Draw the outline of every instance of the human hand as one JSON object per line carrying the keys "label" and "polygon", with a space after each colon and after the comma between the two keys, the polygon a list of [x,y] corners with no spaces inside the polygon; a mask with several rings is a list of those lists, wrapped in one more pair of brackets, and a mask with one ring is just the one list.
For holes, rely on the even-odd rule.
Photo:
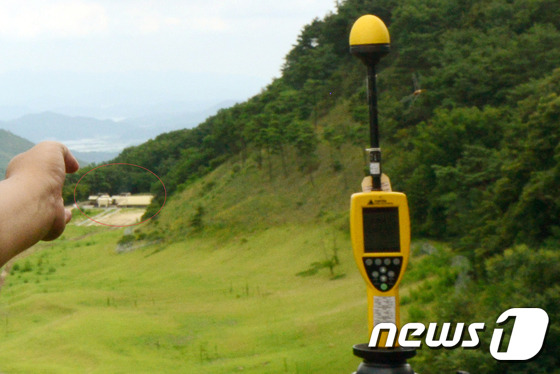
{"label": "human hand", "polygon": [[79,165],[77,161],[65,145],[57,142],[47,141],[38,144],[26,152],[18,155],[11,160],[7,168],[6,175],[6,179],[17,178],[39,190],[39,194],[48,204],[47,209],[52,221],[52,225],[48,229],[43,237],[38,240],[53,240],[62,234],[67,223],[71,218],[71,211],[64,208],[62,196],[62,189],[65,179],[66,173],[73,173],[79,169]]}

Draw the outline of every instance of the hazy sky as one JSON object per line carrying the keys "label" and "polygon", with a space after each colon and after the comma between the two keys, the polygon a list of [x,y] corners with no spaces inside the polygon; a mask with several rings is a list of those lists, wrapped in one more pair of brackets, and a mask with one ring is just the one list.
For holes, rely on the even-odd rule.
{"label": "hazy sky", "polygon": [[0,106],[26,106],[33,109],[54,109],[67,107],[159,104],[169,101],[219,101],[229,99],[245,99],[255,94],[275,77],[279,76],[284,57],[294,43],[302,27],[316,17],[322,18],[335,7],[335,0],[238,0],[234,1],[194,0],[0,0]]}

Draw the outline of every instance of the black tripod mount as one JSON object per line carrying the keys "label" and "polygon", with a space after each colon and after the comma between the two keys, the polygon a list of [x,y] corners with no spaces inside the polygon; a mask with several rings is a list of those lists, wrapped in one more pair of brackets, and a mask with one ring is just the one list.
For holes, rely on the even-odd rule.
{"label": "black tripod mount", "polygon": [[363,362],[359,365],[357,371],[353,374],[416,374],[406,360],[415,356],[416,352],[415,348],[405,348],[401,347],[389,348],[371,348],[366,344],[358,344],[353,346],[353,351],[354,355],[363,359]]}

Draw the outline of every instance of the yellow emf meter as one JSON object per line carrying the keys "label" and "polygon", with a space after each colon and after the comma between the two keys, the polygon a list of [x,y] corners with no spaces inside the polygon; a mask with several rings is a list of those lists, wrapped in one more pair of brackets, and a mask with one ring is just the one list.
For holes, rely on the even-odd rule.
{"label": "yellow emf meter", "polygon": [[[375,325],[386,322],[395,324],[398,329],[400,325],[399,298],[398,287],[408,263],[410,248],[410,225],[408,205],[406,195],[398,192],[373,191],[353,194],[351,198],[351,215],[350,219],[352,244],[355,260],[367,286],[369,331],[370,335]],[[382,333],[378,346],[383,348],[387,337],[387,333]]]}

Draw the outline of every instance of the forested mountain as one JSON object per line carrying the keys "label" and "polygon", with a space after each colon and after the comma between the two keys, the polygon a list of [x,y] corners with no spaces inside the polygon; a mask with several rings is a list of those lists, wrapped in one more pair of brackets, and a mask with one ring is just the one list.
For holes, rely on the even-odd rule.
{"label": "forested mountain", "polygon": [[[127,148],[114,161],[141,164],[164,178],[170,193],[203,175],[234,155],[244,159],[253,153],[264,166],[267,157],[277,154],[284,158],[285,149],[297,149],[299,166],[311,173],[316,166],[315,151],[319,142],[337,148],[346,142],[365,146],[367,113],[363,68],[348,52],[348,32],[353,22],[360,14],[373,13],[384,19],[392,35],[392,52],[381,64],[379,79],[382,143],[391,153],[386,159],[396,187],[410,195],[416,233],[439,238],[460,238],[465,249],[480,245],[468,241],[469,233],[486,229],[484,248],[492,253],[517,242],[540,244],[558,235],[549,223],[558,217],[558,199],[545,193],[553,190],[557,171],[558,135],[557,120],[560,66],[560,33],[560,4],[555,1],[445,1],[432,3],[425,0],[415,0],[401,4],[391,1],[346,1],[339,5],[337,12],[304,27],[292,51],[287,55],[282,77],[275,80],[258,95],[245,102],[219,112],[195,128],[167,133],[136,147]],[[317,120],[337,106],[344,106],[347,115],[338,122],[317,127]]]}
{"label": "forested mountain", "polygon": [[[305,26],[287,57],[281,76],[254,97],[212,116],[195,128],[163,134],[137,147],[128,148],[113,161],[139,164],[157,173],[165,182],[169,194],[177,194],[224,162],[240,165],[254,161],[265,179],[282,178],[295,170],[312,184],[314,172],[328,164],[334,177],[345,170],[349,149],[367,148],[367,108],[365,94],[365,67],[348,53],[348,35],[353,22],[361,15],[369,13],[383,18],[391,34],[391,53],[381,61],[378,77],[381,143],[384,150],[385,170],[390,176],[395,190],[404,191],[409,198],[414,236],[451,242],[455,253],[468,260],[468,280],[459,294],[443,283],[425,292],[433,306],[432,317],[447,321],[493,320],[512,303],[519,307],[543,307],[553,323],[540,359],[516,366],[501,364],[472,351],[460,357],[460,351],[425,352],[426,364],[435,355],[431,372],[442,372],[457,364],[478,373],[548,372],[558,366],[559,306],[560,182],[560,5],[557,0],[412,0],[404,2],[389,0],[348,0],[339,3],[336,11]],[[448,281],[452,286],[458,274],[450,271]],[[67,196],[70,192],[78,176],[70,178]],[[97,186],[83,186],[83,197]],[[134,188],[147,189],[151,187],[137,182]],[[275,161],[281,168],[272,168]]]}
{"label": "forested mountain", "polygon": [[12,157],[31,148],[34,144],[30,141],[13,134],[8,131],[0,129],[0,179],[3,179],[8,164]]}

